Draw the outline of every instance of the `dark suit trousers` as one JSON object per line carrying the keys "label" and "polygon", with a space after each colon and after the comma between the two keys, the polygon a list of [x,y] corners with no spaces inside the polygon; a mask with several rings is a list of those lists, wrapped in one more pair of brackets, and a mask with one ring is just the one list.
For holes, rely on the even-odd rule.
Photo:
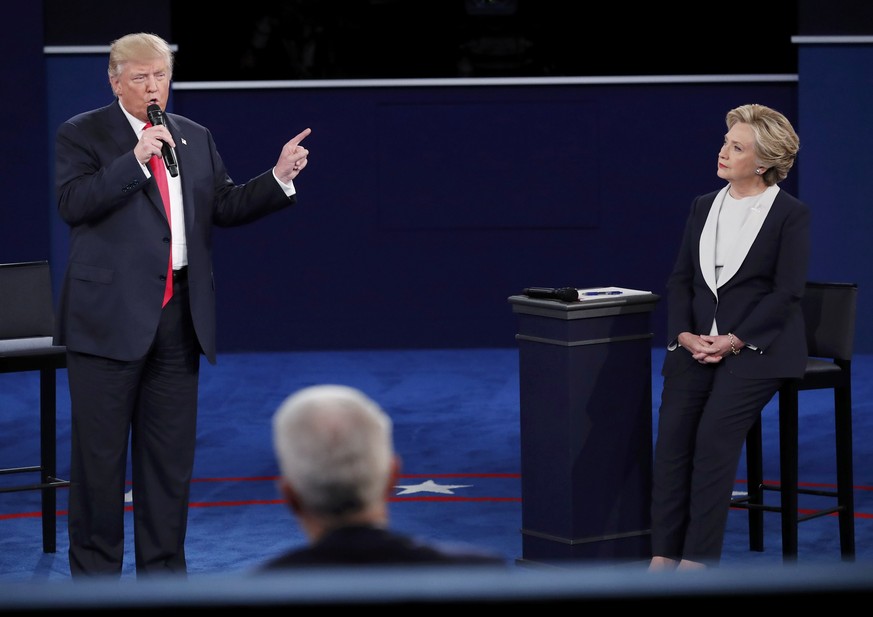
{"label": "dark suit trousers", "polygon": [[190,315],[187,281],[183,278],[177,282],[173,297],[163,310],[154,342],[146,357],[130,362],[68,351],[68,374],[71,398],[71,436],[72,440],[69,505],[69,562],[72,576],[121,574],[124,549],[124,520],[128,443],[132,475],[134,544],[137,575],[187,572],[184,549],[195,444],[200,352]]}
{"label": "dark suit trousers", "polygon": [[[687,370],[665,378],[659,415],[654,462],[652,502],[652,555],[710,563],[720,560],[731,497],[744,441],[749,430],[782,383],[783,379],[753,379],[737,377],[730,372],[731,356],[714,365],[692,364]],[[689,353],[681,348],[669,353]]]}

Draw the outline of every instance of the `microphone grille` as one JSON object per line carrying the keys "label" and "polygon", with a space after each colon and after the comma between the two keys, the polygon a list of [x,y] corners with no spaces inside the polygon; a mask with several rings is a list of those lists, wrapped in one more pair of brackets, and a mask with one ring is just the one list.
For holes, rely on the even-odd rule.
{"label": "microphone grille", "polygon": [[577,301],[579,298],[578,290],[573,287],[564,287],[556,290],[556,297],[560,300],[566,302]]}
{"label": "microphone grille", "polygon": [[147,108],[147,113],[149,120],[153,125],[164,124],[163,113],[159,105],[155,104],[150,104]]}

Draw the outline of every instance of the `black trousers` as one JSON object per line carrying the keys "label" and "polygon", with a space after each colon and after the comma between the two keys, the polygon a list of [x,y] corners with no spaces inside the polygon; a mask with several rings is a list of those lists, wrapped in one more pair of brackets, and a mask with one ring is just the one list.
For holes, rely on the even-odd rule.
{"label": "black trousers", "polygon": [[120,575],[123,561],[127,456],[130,448],[136,574],[186,574],[185,544],[190,487],[195,451],[200,352],[190,315],[187,281],[182,277],[175,283],[174,295],[163,310],[153,345],[145,357],[129,362],[68,351],[68,375],[71,399],[71,459],[68,526],[70,571],[73,577],[89,575]]}
{"label": "black trousers", "polygon": [[[730,357],[715,365],[694,364],[682,373],[665,378],[659,412],[653,471],[652,514],[652,555],[678,559],[684,559],[713,564],[720,560],[732,493],[746,435],[764,408],[781,386],[783,379],[751,379],[738,377],[730,371]],[[683,348],[669,353],[687,353]]]}

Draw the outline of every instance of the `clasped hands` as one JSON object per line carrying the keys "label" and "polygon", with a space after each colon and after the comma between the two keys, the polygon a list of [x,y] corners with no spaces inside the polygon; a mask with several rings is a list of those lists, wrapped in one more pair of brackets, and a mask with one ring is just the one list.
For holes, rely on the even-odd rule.
{"label": "clasped hands", "polygon": [[[687,350],[698,363],[705,364],[714,364],[719,362],[727,355],[731,354],[731,347],[729,335],[710,335],[702,334],[698,335],[690,332],[681,332],[677,338],[679,345]],[[734,335],[734,345],[741,347],[745,344]]]}

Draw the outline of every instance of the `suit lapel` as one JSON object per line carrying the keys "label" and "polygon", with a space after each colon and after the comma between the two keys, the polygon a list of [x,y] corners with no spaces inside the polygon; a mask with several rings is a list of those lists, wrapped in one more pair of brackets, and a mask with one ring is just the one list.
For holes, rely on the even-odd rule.
{"label": "suit lapel", "polygon": [[750,209],[749,214],[741,230],[734,249],[727,257],[717,284],[715,277],[715,249],[718,219],[724,199],[729,189],[729,185],[719,191],[712,203],[700,236],[699,247],[699,258],[701,271],[707,285],[715,296],[718,297],[718,288],[724,286],[737,272],[743,263],[765,220],[780,189],[776,185],[768,187],[761,195],[755,206]]}
{"label": "suit lapel", "polygon": [[108,133],[118,146],[119,155],[132,150],[137,145],[137,136],[133,131],[129,122],[121,108],[121,103],[117,100],[114,103],[106,107],[107,126]]}
{"label": "suit lapel", "polygon": [[[116,100],[114,104],[107,107],[109,133],[118,146],[120,155],[132,151],[137,143],[137,134],[132,130],[131,125],[121,107],[120,101]],[[157,183],[152,182],[142,190],[156,209],[166,218],[166,213]]]}
{"label": "suit lapel", "polygon": [[718,217],[724,198],[729,188],[729,184],[718,193],[712,203],[699,239],[699,259],[701,271],[707,285],[717,298],[717,286],[715,278],[715,248]]}
{"label": "suit lapel", "polygon": [[724,286],[737,272],[745,259],[765,220],[780,189],[775,185],[767,188],[750,210],[746,220],[742,227],[734,249],[731,253],[727,255],[726,261],[722,270],[718,286]]}

